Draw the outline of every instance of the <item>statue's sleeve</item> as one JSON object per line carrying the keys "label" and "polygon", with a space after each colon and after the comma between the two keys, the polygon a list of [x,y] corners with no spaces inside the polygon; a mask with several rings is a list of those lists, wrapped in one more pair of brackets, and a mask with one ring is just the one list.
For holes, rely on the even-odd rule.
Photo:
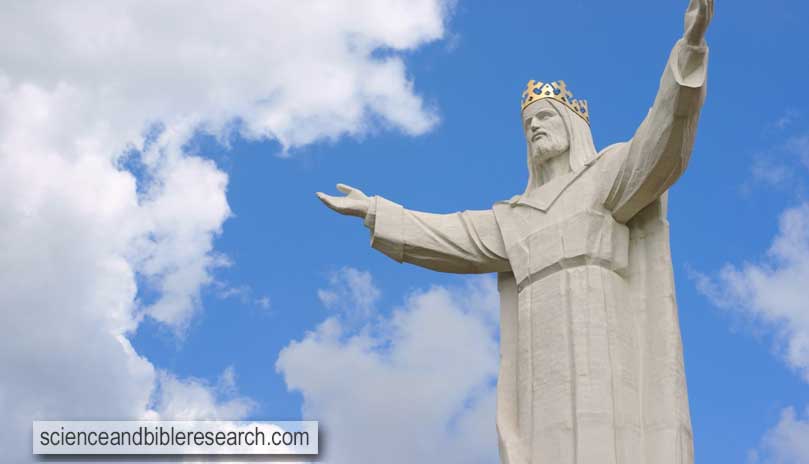
{"label": "statue's sleeve", "polygon": [[493,211],[467,211],[450,214],[433,214],[408,210],[397,204],[381,197],[373,197],[371,206],[364,223],[371,231],[371,246],[399,262],[406,262],[441,272],[472,274],[509,271],[510,267],[506,254],[504,242]]}
{"label": "statue's sleeve", "polygon": [[660,82],[660,87],[652,107],[630,142],[621,146],[608,163],[614,165],[613,176],[607,177],[613,181],[605,205],[619,222],[625,223],[638,212],[665,192],[680,176],[685,170],[694,144],[697,124],[706,91],[708,52],[707,46],[692,46],[681,39],[674,47]]}

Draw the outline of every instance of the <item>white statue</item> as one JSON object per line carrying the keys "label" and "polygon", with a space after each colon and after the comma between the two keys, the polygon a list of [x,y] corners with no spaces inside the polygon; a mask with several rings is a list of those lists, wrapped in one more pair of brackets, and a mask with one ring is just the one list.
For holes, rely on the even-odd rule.
{"label": "white statue", "polygon": [[666,217],[667,191],[685,170],[693,145],[700,109],[704,100],[708,51],[704,37],[714,9],[713,0],[691,0],[686,16],[684,37],[676,43],[664,72],[654,104],[632,139],[597,152],[592,141],[587,103],[573,99],[564,82],[546,83],[531,81],[523,95],[522,120],[528,147],[529,180],[525,192],[486,210],[442,215],[412,211],[381,197],[370,198],[355,188],[338,184],[345,196],[317,195],[327,206],[343,214],[362,217],[372,232],[372,246],[396,260],[444,272],[463,273],[498,273],[501,298],[501,356],[497,392],[497,425],[502,463],[516,464],[693,464],[693,445]]}

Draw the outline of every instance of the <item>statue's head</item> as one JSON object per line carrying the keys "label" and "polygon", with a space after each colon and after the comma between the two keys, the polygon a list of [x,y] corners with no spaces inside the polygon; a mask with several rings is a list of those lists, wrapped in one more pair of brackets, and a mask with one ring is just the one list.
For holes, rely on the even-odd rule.
{"label": "statue's head", "polygon": [[530,177],[528,189],[537,186],[538,172],[547,161],[560,156],[568,157],[571,170],[575,171],[580,169],[597,157],[590,130],[588,103],[583,100],[575,100],[563,81],[548,83],[530,81],[522,97],[522,123],[528,147],[528,161]]}
{"label": "statue's head", "polygon": [[549,100],[541,100],[528,106],[523,112],[523,127],[530,156],[535,163],[542,163],[569,152],[570,144],[568,130],[562,115],[558,109],[553,106]]}

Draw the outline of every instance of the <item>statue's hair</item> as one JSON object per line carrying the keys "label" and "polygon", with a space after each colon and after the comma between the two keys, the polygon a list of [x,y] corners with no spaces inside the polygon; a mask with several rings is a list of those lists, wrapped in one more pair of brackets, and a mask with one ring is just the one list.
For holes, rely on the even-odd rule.
{"label": "statue's hair", "polygon": [[[597,158],[598,154],[594,144],[590,127],[584,119],[574,113],[567,107],[553,100],[548,99],[540,101],[547,101],[555,110],[563,120],[565,128],[567,132],[569,143],[569,161],[571,170],[576,171],[583,169],[585,165]],[[540,169],[532,161],[532,154],[529,142],[528,147],[527,160],[529,171],[529,178],[526,192],[538,187],[539,172],[535,170]]]}

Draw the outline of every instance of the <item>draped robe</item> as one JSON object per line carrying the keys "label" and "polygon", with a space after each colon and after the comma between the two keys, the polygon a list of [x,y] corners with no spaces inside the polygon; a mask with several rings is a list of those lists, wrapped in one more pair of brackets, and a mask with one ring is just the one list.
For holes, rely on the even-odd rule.
{"label": "draped robe", "polygon": [[666,216],[667,190],[685,170],[692,149],[700,109],[704,100],[707,69],[707,47],[690,46],[682,40],[676,44],[666,66],[654,104],[631,141],[611,146],[576,164],[571,157],[571,172],[483,211],[435,214],[412,211],[381,197],[374,197],[365,222],[372,232],[371,245],[392,258],[442,272],[465,273],[497,272],[501,299],[500,368],[497,389],[497,431],[503,464],[693,464],[693,445]]}

